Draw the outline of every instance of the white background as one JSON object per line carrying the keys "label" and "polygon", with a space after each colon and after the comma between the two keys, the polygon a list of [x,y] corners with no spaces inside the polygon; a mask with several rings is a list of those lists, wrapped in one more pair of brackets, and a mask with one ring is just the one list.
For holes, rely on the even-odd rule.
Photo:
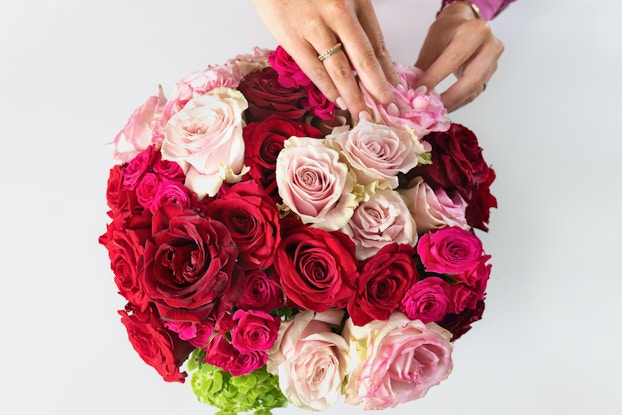
{"label": "white background", "polygon": [[[105,194],[110,152],[106,146],[133,110],[162,84],[166,92],[184,75],[251,50],[252,46],[275,47],[275,42],[262,25],[249,1],[178,0],[174,1],[0,0],[0,102],[1,258],[0,308],[2,319],[0,412],[7,414],[60,413],[113,414],[213,414],[212,408],[197,402],[188,384],[167,384],[133,352],[116,312],[124,304],[113,283],[106,251],[96,240],[107,224]],[[498,176],[493,186],[500,207],[492,212],[490,233],[480,234],[494,266],[484,318],[455,345],[453,374],[421,400],[390,410],[386,414],[617,414],[622,405],[620,304],[622,243],[620,166],[622,150],[619,117],[622,89],[621,4],[614,0],[518,0],[490,25],[507,47],[487,91],[475,102],[451,116],[475,131]],[[440,0],[376,0],[377,10],[394,60],[412,64]],[[357,409],[339,404],[328,413],[362,413]],[[293,413],[292,407],[274,414]]]}

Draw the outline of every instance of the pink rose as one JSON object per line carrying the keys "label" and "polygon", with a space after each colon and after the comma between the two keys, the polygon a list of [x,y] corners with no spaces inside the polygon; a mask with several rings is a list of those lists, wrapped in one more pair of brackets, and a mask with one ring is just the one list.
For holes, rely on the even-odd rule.
{"label": "pink rose", "polygon": [[446,131],[450,125],[450,121],[447,117],[447,111],[442,102],[438,93],[434,90],[426,92],[423,88],[413,89],[417,76],[418,69],[411,68],[412,75],[406,74],[403,65],[401,79],[407,83],[396,87],[391,86],[397,107],[397,111],[388,111],[381,105],[376,103],[361,83],[360,84],[373,119],[390,126],[399,126],[413,129],[414,133],[420,138],[433,131]]}
{"label": "pink rose", "polygon": [[214,326],[213,322],[201,323],[179,322],[172,322],[164,322],[164,326],[168,329],[178,334],[180,339],[186,341],[193,346],[199,348],[205,347],[208,343],[214,331]]}
{"label": "pink rose", "polygon": [[401,128],[392,128],[385,125],[371,122],[363,119],[351,130],[344,128],[336,128],[333,134],[327,136],[327,140],[344,155],[352,169],[356,173],[357,183],[367,185],[376,182],[381,184],[388,183],[392,190],[398,187],[398,173],[406,173],[418,164],[418,155],[426,151],[411,131]]}
{"label": "pink rose", "polygon": [[194,98],[205,94],[218,87],[237,88],[241,77],[236,66],[232,65],[220,65],[218,66],[212,66],[203,71],[192,72],[176,83],[173,93],[163,109],[161,117],[154,127],[154,141],[161,142],[164,138],[163,129],[173,115],[179,112],[188,102]]}
{"label": "pink rose", "polygon": [[280,195],[285,205],[300,217],[303,222],[311,226],[329,231],[334,231],[343,227],[351,217],[357,204],[355,195],[353,194],[354,180],[348,170],[348,166],[340,160],[340,154],[336,151],[325,146],[323,140],[298,137],[292,137],[285,141],[285,147],[278,155],[276,166],[276,180]]}
{"label": "pink rose", "polygon": [[277,338],[278,330],[280,323],[280,319],[265,312],[252,310],[238,310],[233,314],[233,319],[237,324],[231,335],[231,343],[239,352],[263,351],[268,350],[272,347]]}
{"label": "pink rose", "polygon": [[278,376],[281,390],[291,403],[301,408],[313,410],[324,410],[336,403],[341,396],[341,387],[348,370],[348,346],[344,338],[333,332],[332,327],[338,327],[343,317],[343,310],[332,309],[323,313],[315,313],[309,310],[303,311],[281,324],[278,341],[270,351],[267,366],[269,372]]}
{"label": "pink rose", "polygon": [[232,66],[236,68],[241,79],[248,74],[260,71],[270,65],[268,60],[273,51],[266,48],[254,47],[250,53],[239,54],[233,58],[228,60],[225,64],[226,68]]}
{"label": "pink rose", "polygon": [[208,364],[219,367],[234,376],[240,376],[251,372],[265,365],[268,358],[266,351],[258,351],[240,352],[226,339],[224,335],[218,334],[213,338],[205,349],[206,353],[204,360]]}
{"label": "pink rose", "polygon": [[449,313],[453,312],[452,295],[451,286],[444,279],[434,276],[430,276],[419,281],[410,288],[401,301],[400,308],[411,320],[420,320],[424,323],[434,322],[438,323]]}
{"label": "pink rose", "polygon": [[128,162],[152,143],[153,131],[154,126],[162,114],[164,106],[166,102],[161,86],[159,86],[157,95],[150,96],[142,105],[135,110],[129,118],[126,124],[117,134],[111,142],[114,146],[113,155],[113,159],[119,162]]}
{"label": "pink rose", "polygon": [[417,251],[427,272],[431,272],[443,274],[456,275],[467,272],[478,266],[482,262],[483,247],[479,238],[472,233],[463,229],[456,227],[447,227],[434,232],[424,234],[419,240],[417,247]]}
{"label": "pink rose", "polygon": [[408,188],[397,190],[408,202],[409,208],[415,221],[418,235],[427,232],[450,226],[456,226],[469,231],[470,227],[467,223],[465,215],[467,204],[458,192],[452,192],[451,197],[442,187],[434,190],[419,176],[411,181]]}
{"label": "pink rose", "polygon": [[357,362],[348,378],[345,402],[352,405],[364,404],[364,409],[385,409],[423,397],[431,387],[446,379],[450,373],[453,365],[451,356],[452,348],[450,341],[451,333],[434,323],[424,324],[418,320],[411,320],[401,312],[395,312],[385,321],[375,320],[362,327],[355,326],[349,318],[346,322],[343,335],[349,342],[354,353],[351,357]]}
{"label": "pink rose", "polygon": [[247,106],[247,102],[239,91],[227,88],[216,88],[210,92],[195,98],[188,102],[185,107],[171,118],[164,128],[165,138],[162,147],[162,158],[179,162],[186,174],[186,185],[197,194],[200,199],[206,195],[215,196],[223,181],[234,182],[240,179],[243,173],[244,153],[244,142],[242,131],[244,124],[242,114]]}
{"label": "pink rose", "polygon": [[358,260],[364,260],[374,255],[384,246],[396,243],[414,246],[417,241],[416,225],[403,199],[397,192],[387,189],[377,189],[375,193],[370,199],[359,204],[349,221],[341,230],[352,238],[356,246],[356,256]]}

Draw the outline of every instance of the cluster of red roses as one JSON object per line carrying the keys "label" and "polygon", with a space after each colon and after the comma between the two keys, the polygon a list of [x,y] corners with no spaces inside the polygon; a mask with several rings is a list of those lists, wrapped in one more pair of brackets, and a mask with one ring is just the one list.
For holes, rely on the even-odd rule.
{"label": "cluster of red roses", "polygon": [[[289,136],[323,138],[340,111],[311,85],[300,81],[287,85],[287,78],[297,74],[275,69],[289,67],[281,62],[244,75],[238,86],[249,104],[244,116],[244,164],[250,168],[239,183],[224,184],[215,196],[200,199],[184,185],[185,175],[177,162],[163,160],[156,142],[139,151],[131,160],[111,167],[107,188],[110,223],[99,241],[108,251],[117,288],[128,304],[120,312],[131,342],[141,357],[168,381],[185,381],[181,366],[195,347],[206,351],[206,361],[238,376],[266,365],[268,351],[276,341],[281,320],[276,311],[283,308],[321,312],[333,308],[344,308],[357,326],[373,320],[384,320],[397,309],[425,323],[435,322],[451,332],[455,341],[482,315],[490,266],[479,239],[470,231],[452,226],[421,235],[416,246],[390,243],[366,260],[356,260],[354,243],[344,232],[331,232],[306,225],[294,215],[284,215],[279,209],[280,198],[275,179],[276,159]],[[452,123],[448,131],[431,133],[422,139],[431,145],[432,163],[416,167],[403,178],[421,176],[432,187],[459,194],[468,203],[466,218],[469,226],[485,230],[491,208],[497,204],[489,189],[495,173],[484,161],[475,135],[464,126]]]}

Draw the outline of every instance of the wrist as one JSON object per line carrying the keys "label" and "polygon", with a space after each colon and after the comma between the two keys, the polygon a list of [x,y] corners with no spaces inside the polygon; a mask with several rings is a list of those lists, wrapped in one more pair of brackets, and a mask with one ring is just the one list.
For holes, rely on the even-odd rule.
{"label": "wrist", "polygon": [[475,19],[483,19],[483,18],[478,6],[473,3],[469,1],[459,0],[450,0],[440,10],[439,14],[445,11],[450,12],[448,11],[456,12],[460,11],[467,16],[471,16]]}

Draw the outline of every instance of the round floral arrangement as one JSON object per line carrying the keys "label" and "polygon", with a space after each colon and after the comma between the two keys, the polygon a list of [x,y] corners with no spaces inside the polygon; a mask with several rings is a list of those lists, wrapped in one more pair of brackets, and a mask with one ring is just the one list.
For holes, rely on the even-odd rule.
{"label": "round floral arrangement", "polygon": [[271,50],[259,48],[181,79],[167,100],[161,88],[134,111],[111,143],[114,162],[110,170],[106,195],[110,222],[98,241],[107,249],[116,286],[127,305],[119,313],[133,349],[168,382],[184,382],[188,376],[196,398],[217,408],[221,414],[251,413],[264,414],[289,404],[311,410],[324,410],[339,401],[369,409],[383,409],[420,398],[451,374],[453,343],[481,318],[491,266],[475,229],[487,231],[491,208],[497,204],[489,189],[496,175],[484,159],[476,135],[465,126],[451,122],[437,92],[412,89],[422,71],[396,63],[402,84],[394,89],[397,107],[387,110],[366,96],[370,116],[358,121],[325,98],[281,47]]}

